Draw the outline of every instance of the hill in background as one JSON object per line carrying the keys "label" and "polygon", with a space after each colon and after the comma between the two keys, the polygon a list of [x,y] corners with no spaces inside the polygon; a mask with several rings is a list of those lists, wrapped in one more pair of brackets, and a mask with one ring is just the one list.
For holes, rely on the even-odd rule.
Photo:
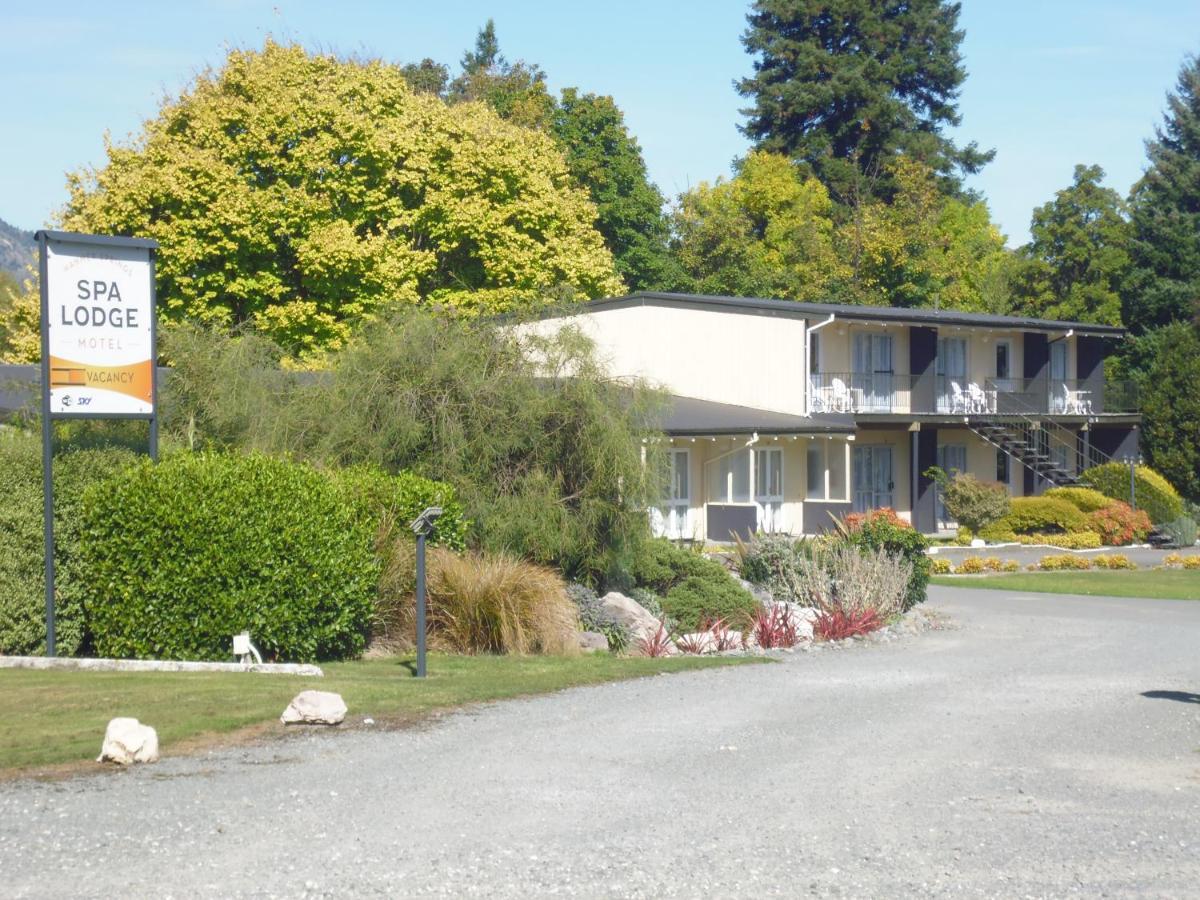
{"label": "hill in background", "polygon": [[0,271],[6,271],[20,281],[26,276],[26,268],[33,260],[35,244],[32,232],[22,230],[0,219]]}

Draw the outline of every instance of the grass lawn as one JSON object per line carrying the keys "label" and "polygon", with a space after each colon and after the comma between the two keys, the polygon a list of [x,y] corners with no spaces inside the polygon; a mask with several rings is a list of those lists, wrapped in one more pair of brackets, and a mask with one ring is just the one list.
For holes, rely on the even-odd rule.
{"label": "grass lawn", "polygon": [[575,657],[429,656],[429,677],[422,682],[412,677],[412,657],[323,665],[324,679],[238,673],[126,673],[0,669],[0,719],[6,723],[0,734],[0,776],[19,771],[95,760],[109,718],[128,715],[156,728],[164,757],[218,741],[223,734],[250,728],[265,735],[284,731],[277,719],[293,695],[306,688],[340,692],[350,710],[344,727],[356,725],[369,715],[382,725],[403,723],[445,708],[627,678],[760,661],[756,658],[619,658],[603,654]]}
{"label": "grass lawn", "polygon": [[978,588],[1030,592],[1040,592],[1161,599],[1200,600],[1200,570],[1160,569],[1147,569],[1130,571],[1068,571],[1034,572],[965,577],[961,576],[936,576],[931,580],[937,584],[968,588]]}

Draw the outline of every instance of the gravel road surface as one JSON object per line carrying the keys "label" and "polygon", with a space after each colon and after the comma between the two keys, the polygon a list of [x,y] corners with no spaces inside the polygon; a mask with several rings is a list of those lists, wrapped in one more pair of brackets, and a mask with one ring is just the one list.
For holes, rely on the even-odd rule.
{"label": "gravel road surface", "polygon": [[957,627],[889,642],[797,655],[780,664],[652,678],[474,709],[404,732],[314,733],[101,776],[0,785],[0,894],[10,897],[93,896],[787,896],[890,897],[1199,896],[1200,875],[1200,603],[1026,595],[937,587],[930,599]]}

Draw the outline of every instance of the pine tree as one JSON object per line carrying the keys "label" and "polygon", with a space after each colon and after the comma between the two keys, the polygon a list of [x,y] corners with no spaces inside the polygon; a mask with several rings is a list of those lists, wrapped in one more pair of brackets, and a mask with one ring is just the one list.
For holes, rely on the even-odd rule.
{"label": "pine tree", "polygon": [[1131,198],[1133,231],[1132,255],[1134,268],[1124,291],[1124,313],[1126,325],[1138,332],[1174,321],[1187,320],[1200,313],[1200,58],[1188,57],[1181,69],[1174,94],[1168,95],[1168,109],[1154,139],[1145,143],[1150,166],[1133,190]]}
{"label": "pine tree", "polygon": [[762,149],[785,154],[809,164],[841,204],[866,194],[889,199],[893,186],[885,168],[888,160],[900,151],[922,162],[939,176],[942,189],[951,194],[961,192],[960,174],[972,174],[993,158],[994,151],[981,152],[974,142],[961,149],[941,133],[943,128],[960,124],[956,98],[966,74],[958,48],[964,33],[956,27],[961,4],[935,0],[755,0],[742,43],[755,58],[754,75],[738,83],[739,93],[753,101],[742,131]]}

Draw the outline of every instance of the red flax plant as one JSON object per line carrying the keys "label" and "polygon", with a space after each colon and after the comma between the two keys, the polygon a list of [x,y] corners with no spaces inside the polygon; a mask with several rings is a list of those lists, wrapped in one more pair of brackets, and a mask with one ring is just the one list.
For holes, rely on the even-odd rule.
{"label": "red flax plant", "polygon": [[660,622],[658,628],[654,633],[643,636],[637,643],[637,647],[641,655],[652,658],[659,658],[669,656],[675,646],[669,631],[664,623]]}
{"label": "red flax plant", "polygon": [[752,633],[758,646],[763,649],[793,648],[799,640],[799,630],[790,607],[780,602],[761,609],[754,618]]}

